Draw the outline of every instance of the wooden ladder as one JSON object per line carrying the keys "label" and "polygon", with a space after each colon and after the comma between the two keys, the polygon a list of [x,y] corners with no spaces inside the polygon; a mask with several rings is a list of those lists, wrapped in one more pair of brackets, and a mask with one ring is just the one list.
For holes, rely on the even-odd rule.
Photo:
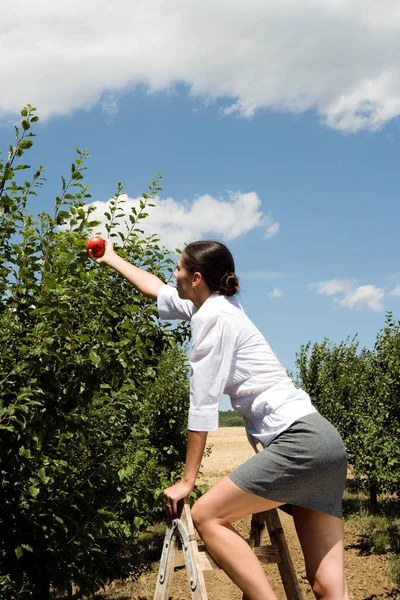
{"label": "wooden ladder", "polygon": [[[179,568],[186,567],[192,600],[208,600],[203,573],[205,571],[220,568],[207,551],[204,545],[198,542],[190,512],[189,501],[185,499],[180,519],[175,519],[167,526],[158,574],[154,600],[168,600],[170,588],[174,571]],[[288,600],[303,600],[290,555],[277,509],[272,510],[252,516],[250,537],[247,541],[260,561],[264,563],[277,563],[284,588]],[[261,534],[266,526],[271,540],[271,545],[261,545]],[[248,598],[243,594],[243,600]]]}

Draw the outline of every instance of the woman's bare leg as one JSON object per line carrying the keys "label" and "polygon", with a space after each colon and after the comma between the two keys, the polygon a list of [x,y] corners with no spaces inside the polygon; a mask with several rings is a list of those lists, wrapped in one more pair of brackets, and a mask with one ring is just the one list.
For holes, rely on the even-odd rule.
{"label": "woman's bare leg", "polygon": [[334,517],[318,511],[294,506],[293,513],[296,528],[305,559],[307,576],[316,598],[320,600],[349,600],[344,569],[344,531],[343,522],[340,518]]}
{"label": "woman's bare leg", "polygon": [[231,524],[251,514],[267,511],[282,504],[246,492],[233,483],[228,477],[224,477],[196,502],[191,511],[193,521],[208,550],[219,565],[239,588],[245,593],[250,600],[278,600],[269,584],[261,564],[246,541],[237,533]]}

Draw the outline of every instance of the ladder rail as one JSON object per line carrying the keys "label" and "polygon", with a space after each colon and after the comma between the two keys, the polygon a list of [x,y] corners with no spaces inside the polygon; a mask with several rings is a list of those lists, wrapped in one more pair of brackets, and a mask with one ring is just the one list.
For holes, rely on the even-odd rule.
{"label": "ladder rail", "polygon": [[[169,600],[169,594],[174,571],[179,568],[186,567],[190,590],[191,600],[208,600],[203,572],[220,568],[208,552],[204,544],[198,541],[191,516],[189,502],[185,497],[181,515],[169,524],[166,531],[158,574],[154,600]],[[258,559],[263,563],[277,563],[287,600],[304,600],[302,595],[278,513],[275,509],[252,516],[250,537],[247,541],[250,545]],[[271,545],[261,545],[261,533],[266,527],[271,541]],[[249,600],[244,593],[243,600]],[[182,549],[178,549],[181,542]]]}

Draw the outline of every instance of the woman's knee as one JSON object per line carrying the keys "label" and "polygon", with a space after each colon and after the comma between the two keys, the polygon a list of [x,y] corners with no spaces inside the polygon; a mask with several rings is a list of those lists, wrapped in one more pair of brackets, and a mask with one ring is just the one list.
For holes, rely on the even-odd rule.
{"label": "woman's knee", "polygon": [[340,577],[336,577],[331,574],[324,576],[320,574],[311,574],[307,573],[307,577],[315,596],[317,600],[344,600],[348,599],[345,582]]}
{"label": "woman's knee", "polygon": [[320,581],[319,578],[318,578],[311,574],[307,572],[307,578],[309,582],[316,599],[318,600],[322,600],[325,596],[327,591],[323,581]]}
{"label": "woman's knee", "polygon": [[226,524],[225,519],[218,514],[218,510],[214,504],[211,497],[206,494],[197,500],[191,509],[191,514],[194,525],[200,534],[205,533],[209,530],[215,530],[215,527]]}
{"label": "woman's knee", "polygon": [[207,522],[210,518],[209,511],[206,510],[205,502],[202,502],[202,498],[198,499],[191,509],[191,514],[194,525],[198,531],[204,528]]}

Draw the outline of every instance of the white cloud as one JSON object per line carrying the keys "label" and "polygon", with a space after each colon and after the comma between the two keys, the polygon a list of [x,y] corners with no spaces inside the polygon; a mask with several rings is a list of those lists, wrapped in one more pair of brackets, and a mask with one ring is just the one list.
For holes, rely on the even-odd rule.
{"label": "white cloud", "polygon": [[274,288],[273,291],[268,294],[269,297],[272,298],[278,298],[282,296],[283,292],[278,288]]}
{"label": "white cloud", "polygon": [[277,222],[275,222],[268,226],[265,234],[265,238],[269,238],[272,237],[278,233],[280,226],[281,225]]}
{"label": "white cloud", "polygon": [[[271,216],[264,214],[260,211],[261,201],[255,192],[244,193],[236,192],[229,192],[226,200],[208,195],[197,196],[192,202],[179,202],[171,198],[157,198],[152,202],[156,206],[148,210],[149,216],[139,224],[148,233],[157,233],[164,245],[171,249],[178,247],[182,248],[184,244],[199,239],[216,237],[228,242],[241,236],[256,228],[262,228],[267,231],[275,226]],[[94,220],[106,221],[104,213],[109,211],[109,202],[94,202],[95,210],[90,217]],[[127,216],[133,207],[139,210],[140,198],[133,199],[123,194],[121,198],[123,211]],[[100,233],[105,234],[105,226],[98,228]],[[121,229],[126,230],[123,219],[121,219]]]}
{"label": "white cloud", "polygon": [[225,114],[238,113],[249,118],[258,110],[264,108],[298,114],[314,108],[328,126],[350,132],[365,129],[375,130],[400,114],[400,5],[398,0],[244,0],[145,0],[116,0],[112,3],[95,0],[71,0],[67,3],[47,0],[3,0],[0,33],[0,67],[2,86],[8,92],[0,95],[0,112],[13,114],[28,101],[37,106],[41,117],[69,113],[75,109],[89,107],[101,101],[104,93],[116,95],[139,85],[150,92],[169,90],[178,82],[186,83],[193,96],[208,102],[221,98],[225,105]]}
{"label": "white cloud", "polygon": [[350,293],[354,286],[354,280],[340,280],[334,279],[312,284],[311,283],[309,287],[312,289],[316,289],[318,295],[325,295],[329,296],[341,293],[345,293],[346,294]]}
{"label": "white cloud", "polygon": [[400,297],[400,284],[398,284],[392,291],[390,294],[391,296]]}
{"label": "white cloud", "polygon": [[310,289],[314,289],[318,295],[334,296],[334,302],[339,305],[347,308],[351,310],[358,310],[365,308],[375,311],[379,311],[383,310],[383,299],[385,294],[383,288],[378,288],[372,285],[363,285],[357,287],[354,280],[340,280],[334,279],[316,283],[309,285]]}
{"label": "white cloud", "polygon": [[103,98],[101,102],[101,108],[106,117],[106,122],[111,125],[115,118],[118,113],[118,105],[117,98],[112,94],[106,94]]}
{"label": "white cloud", "polygon": [[372,285],[363,285],[354,290],[353,292],[345,296],[340,302],[341,305],[351,309],[358,310],[364,308],[364,307],[374,311],[380,311],[384,309],[382,301],[384,297],[384,291],[382,288],[378,288]]}

